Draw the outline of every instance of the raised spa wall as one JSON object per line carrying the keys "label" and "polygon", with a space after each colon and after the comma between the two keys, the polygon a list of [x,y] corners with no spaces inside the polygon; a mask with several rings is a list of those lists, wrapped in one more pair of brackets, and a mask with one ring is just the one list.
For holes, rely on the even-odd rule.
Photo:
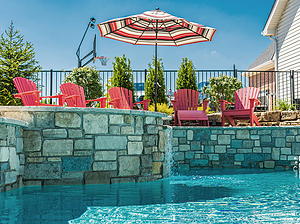
{"label": "raised spa wall", "polygon": [[169,161],[174,159],[173,167],[182,170],[213,168],[256,168],[285,170],[294,168],[300,156],[300,127],[225,127],[171,127],[162,124],[166,114],[145,111],[90,108],[29,107],[28,107],[0,107],[0,157],[0,192],[10,190],[24,185],[29,186],[34,185],[97,184],[106,184],[150,181],[160,179],[169,174]]}

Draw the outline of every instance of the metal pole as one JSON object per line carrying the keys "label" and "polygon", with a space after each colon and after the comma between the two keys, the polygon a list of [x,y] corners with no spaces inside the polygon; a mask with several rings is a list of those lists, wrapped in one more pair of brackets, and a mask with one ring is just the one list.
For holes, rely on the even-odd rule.
{"label": "metal pole", "polygon": [[[50,96],[52,96],[53,81],[53,71],[51,68],[50,73]],[[50,104],[52,104],[52,98],[50,98]]]}
{"label": "metal pole", "polygon": [[156,41],[155,48],[155,112],[157,112],[157,43]]}
{"label": "metal pole", "polygon": [[294,70],[292,70],[290,71],[290,75],[291,81],[290,79],[291,91],[291,104],[295,103],[294,94]]}

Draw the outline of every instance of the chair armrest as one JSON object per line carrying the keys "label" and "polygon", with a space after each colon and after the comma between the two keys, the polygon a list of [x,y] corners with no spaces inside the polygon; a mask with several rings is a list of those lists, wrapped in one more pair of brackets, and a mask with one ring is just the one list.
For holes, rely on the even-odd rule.
{"label": "chair armrest", "polygon": [[25,95],[32,95],[36,93],[41,93],[41,91],[33,90],[35,91],[29,91],[16,94],[14,94],[15,98],[20,98],[20,96]]}
{"label": "chair armrest", "polygon": [[144,110],[148,110],[149,102],[152,100],[148,99],[146,99],[144,100],[138,103],[140,103],[144,105]]}
{"label": "chair armrest", "polygon": [[107,101],[108,97],[102,97],[102,98],[87,100],[86,99],[86,103],[88,103],[92,101],[96,102],[100,102],[100,108],[105,108],[106,104],[106,99]]}
{"label": "chair armrest", "polygon": [[209,100],[202,100],[204,101],[200,104],[203,105],[203,111],[206,111],[207,109],[207,105],[208,107]]}
{"label": "chair armrest", "polygon": [[108,102],[108,104],[114,106],[115,109],[120,109],[116,107],[116,103],[122,100],[120,99],[122,98],[114,98],[116,99],[112,99],[112,100]]}
{"label": "chair armrest", "polygon": [[250,107],[251,109],[255,107],[256,105],[260,105],[260,101],[259,100],[254,98],[250,98],[249,101],[250,99]]}
{"label": "chair armrest", "polygon": [[220,103],[221,110],[224,111],[226,109],[225,106],[227,104],[236,105],[234,103],[226,101],[227,100],[218,100]]}
{"label": "chair armrest", "polygon": [[58,98],[59,100],[59,105],[62,106],[63,106],[65,102],[66,96],[65,94],[59,94],[61,95],[47,96],[40,97],[40,99],[47,98]]}

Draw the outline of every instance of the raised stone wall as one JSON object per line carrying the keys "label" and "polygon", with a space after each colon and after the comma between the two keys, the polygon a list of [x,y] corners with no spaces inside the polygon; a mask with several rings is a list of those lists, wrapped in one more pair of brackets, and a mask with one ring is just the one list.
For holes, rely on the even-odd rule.
{"label": "raised stone wall", "polygon": [[172,142],[175,164],[180,170],[186,170],[196,168],[255,168],[276,169],[281,170],[290,169],[294,166],[300,155],[300,127],[296,126],[292,127],[228,127],[224,128],[220,127],[207,128],[203,127],[173,127],[173,135]]}
{"label": "raised stone wall", "polygon": [[90,108],[67,108],[45,107],[0,107],[0,116],[15,118],[28,122],[29,127],[24,129],[23,140],[25,163],[23,178],[24,185],[85,184],[116,183],[122,182],[145,181],[160,179],[163,175],[163,167],[165,146],[165,142],[162,117],[167,116],[163,114],[145,111]]}
{"label": "raised stone wall", "polygon": [[0,192],[10,190],[22,186],[22,176],[24,171],[25,157],[23,150],[23,128],[27,127],[27,123],[17,120],[6,118],[0,117]]}

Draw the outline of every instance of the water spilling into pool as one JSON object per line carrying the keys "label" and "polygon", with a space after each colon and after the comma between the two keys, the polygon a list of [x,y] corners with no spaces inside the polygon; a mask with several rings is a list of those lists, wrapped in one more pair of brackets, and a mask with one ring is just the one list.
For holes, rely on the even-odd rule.
{"label": "water spilling into pool", "polygon": [[218,171],[206,170],[174,176],[158,181],[143,183],[131,183],[107,185],[71,186],[27,187],[0,194],[0,223],[68,223],[114,223],[238,223],[300,223],[300,178],[293,171],[281,172],[265,172],[257,170],[224,170]]}

